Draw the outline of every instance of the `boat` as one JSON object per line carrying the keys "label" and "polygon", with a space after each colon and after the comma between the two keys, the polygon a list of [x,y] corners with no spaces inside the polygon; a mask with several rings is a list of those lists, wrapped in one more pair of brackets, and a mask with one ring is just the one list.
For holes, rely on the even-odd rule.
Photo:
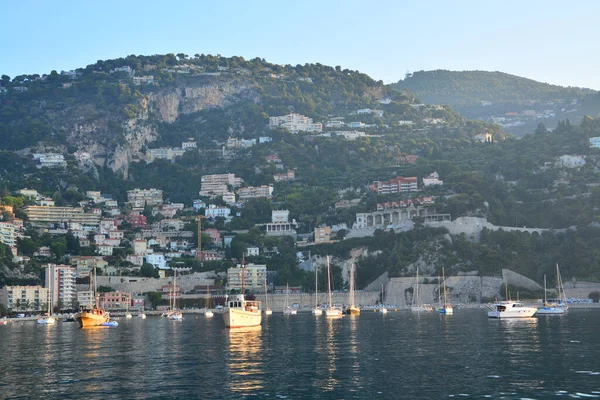
{"label": "boat", "polygon": [[565,313],[568,309],[566,302],[566,296],[564,292],[564,288],[557,263],[557,281],[558,303],[548,303],[547,298],[546,279],[546,275],[544,275],[544,306],[538,309],[537,314],[542,315],[561,315]]}
{"label": "boat", "polygon": [[288,302],[289,286],[290,285],[286,284],[286,288],[285,303],[283,313],[285,315],[295,315],[297,314],[297,310],[294,308],[290,307]]}
{"label": "boat", "polygon": [[417,266],[416,272],[415,285],[415,289],[414,294],[412,300],[411,311],[416,312],[424,312],[433,311],[433,309],[430,305],[420,304],[419,287],[419,281],[418,268]]}
{"label": "boat", "polygon": [[0,325],[8,325],[11,321],[6,317],[2,317],[4,318],[0,318]]}
{"label": "boat", "polygon": [[[55,324],[56,320],[52,313],[52,304],[53,300],[52,293],[52,288],[53,278],[49,276],[48,282],[50,282],[48,290],[47,309],[47,313],[43,316],[39,317],[37,320],[37,324],[44,325],[48,325]],[[52,274],[52,268],[48,267],[47,272],[48,274]]]}
{"label": "boat", "polygon": [[328,295],[329,303],[328,307],[325,312],[326,318],[340,318],[344,315],[340,306],[334,306],[332,301],[331,278],[329,255],[326,259],[327,263],[328,287]]}
{"label": "boat", "polygon": [[490,311],[488,313],[489,318],[505,319],[512,318],[527,318],[532,317],[539,310],[535,307],[526,306],[522,303],[517,301],[508,301],[504,301],[493,304]]}
{"label": "boat", "polygon": [[384,304],[384,287],[382,283],[382,286],[381,303],[379,308],[378,311],[383,314],[387,314],[388,311]]}
{"label": "boat", "polygon": [[90,296],[90,301],[87,308],[81,306],[80,312],[75,315],[75,318],[81,328],[100,326],[110,321],[110,314],[99,306],[99,301],[96,288],[96,270],[94,266],[93,275],[90,272],[90,290],[93,294],[95,299],[95,304],[92,304],[92,296]]}
{"label": "boat", "polygon": [[361,311],[359,307],[355,305],[355,296],[354,294],[355,278],[354,263],[352,263],[350,268],[349,285],[349,304],[346,309],[346,313],[349,315],[360,315]]}
{"label": "boat", "polygon": [[61,320],[63,321],[61,322],[76,322],[75,315],[76,314],[69,314]]}
{"label": "boat", "polygon": [[172,309],[167,315],[168,319],[171,320],[177,321],[181,321],[183,320],[183,316],[181,311],[177,309],[176,302],[177,291],[176,280],[176,269],[174,269],[173,290],[172,295],[173,293],[172,304]]}
{"label": "boat", "polygon": [[147,318],[146,314],[142,311],[140,311],[140,314],[139,312],[138,317],[142,319],[146,319]]}
{"label": "boat", "polygon": [[[313,315],[317,316],[321,316],[323,312],[323,310],[319,307],[318,300],[318,268],[313,266],[313,267],[315,271],[315,302],[314,307],[311,311]],[[309,251],[309,257],[311,261],[311,265],[313,265],[312,260],[312,258]]]}
{"label": "boat", "polygon": [[268,296],[267,285],[266,276],[265,278],[264,284],[265,296],[265,306],[264,311],[265,315],[270,315],[272,314],[272,310],[269,308],[268,303]]}
{"label": "boat", "polygon": [[211,318],[215,315],[214,314],[211,310],[210,306],[211,304],[210,292],[210,288],[207,284],[207,296],[208,294],[207,301],[207,306],[204,313],[205,318]]}
{"label": "boat", "polygon": [[445,280],[445,272],[443,267],[442,269],[443,289],[443,295],[444,301],[442,307],[438,310],[440,314],[447,315],[453,315],[453,306],[447,302],[447,294]]}
{"label": "boat", "polygon": [[110,327],[117,327],[119,322],[111,320],[106,322],[105,322],[101,324],[101,326]]}
{"label": "boat", "polygon": [[242,261],[242,268],[241,275],[242,279],[241,286],[241,294],[234,295],[230,298],[227,299],[225,307],[223,309],[222,315],[225,326],[230,329],[239,328],[244,328],[260,326],[262,317],[259,301],[246,301],[244,293],[244,261]]}

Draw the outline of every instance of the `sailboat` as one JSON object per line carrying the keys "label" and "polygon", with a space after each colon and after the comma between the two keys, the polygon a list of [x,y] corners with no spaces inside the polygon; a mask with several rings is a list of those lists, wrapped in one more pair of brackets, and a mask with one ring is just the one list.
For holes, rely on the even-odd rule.
{"label": "sailboat", "polygon": [[227,328],[244,328],[260,326],[262,317],[260,306],[260,302],[256,301],[246,301],[244,293],[244,261],[242,261],[241,286],[241,294],[237,295],[234,295],[227,299],[222,315],[224,323]]}
{"label": "sailboat", "polygon": [[[315,302],[313,310],[312,308],[312,313],[313,315],[318,316],[322,315],[323,310],[319,307],[318,300],[318,271],[317,267],[314,267],[315,273]],[[311,260],[311,266],[312,264],[312,258],[309,252],[309,257]]]}
{"label": "sailboat", "polygon": [[416,272],[415,285],[415,289],[412,301],[411,310],[411,311],[416,312],[432,311],[432,307],[428,305],[424,305],[420,304],[419,289],[419,281],[418,268],[417,266]]}
{"label": "sailboat", "polygon": [[207,306],[204,314],[205,316],[205,318],[211,318],[215,315],[214,314],[210,307],[211,303],[210,293],[210,289],[208,285],[207,286],[207,296],[208,294],[207,301]]}
{"label": "sailboat", "polygon": [[[94,266],[93,275],[90,272],[90,291],[93,295],[95,299],[95,305],[92,304],[92,296],[90,296],[90,301],[87,309],[82,306],[79,313],[75,317],[81,328],[100,326],[111,323],[110,318],[110,314],[99,306],[99,301],[96,288],[96,269]],[[92,291],[92,281],[94,282],[93,287]],[[117,322],[111,322],[114,324]]]}
{"label": "sailboat", "polygon": [[270,315],[272,314],[272,310],[269,308],[268,303],[268,298],[267,283],[266,276],[265,278],[264,284],[265,298],[265,306],[264,311],[265,315]]}
{"label": "sailboat", "polygon": [[332,301],[331,278],[329,256],[327,256],[326,261],[327,261],[328,279],[328,293],[329,303],[328,307],[326,311],[326,318],[338,318],[344,316],[341,308],[337,306],[334,306]]}
{"label": "sailboat", "polygon": [[388,311],[384,304],[384,286],[382,283],[382,285],[381,304],[379,310],[380,313],[387,314]]}
{"label": "sailboat", "polygon": [[452,315],[453,313],[453,306],[447,302],[447,296],[445,280],[445,273],[444,268],[443,266],[442,271],[443,287],[444,301],[443,305],[439,310],[440,314],[448,315]]}
{"label": "sailboat", "polygon": [[183,320],[183,316],[181,311],[177,309],[176,302],[177,291],[176,278],[176,269],[174,269],[173,290],[173,306],[172,310],[167,316],[170,320],[179,321]]}
{"label": "sailboat", "polygon": [[538,309],[537,314],[544,315],[557,315],[564,314],[568,309],[566,302],[566,297],[564,292],[564,288],[557,263],[557,287],[559,304],[551,304],[547,302],[546,275],[544,275],[544,307]]}
{"label": "sailboat", "polygon": [[355,297],[354,292],[355,288],[354,263],[352,263],[351,266],[349,280],[349,304],[346,309],[346,313],[350,315],[360,315],[360,308],[355,305]]}
{"label": "sailboat", "polygon": [[128,309],[129,309],[129,304],[126,304],[126,311],[125,318],[127,319],[131,319],[133,317],[131,313],[130,313]]}
{"label": "sailboat", "polygon": [[46,315],[42,316],[37,319],[37,323],[41,325],[47,325],[54,324],[56,321],[55,317],[52,314],[52,292],[53,282],[52,275],[51,271],[54,269],[49,266],[48,265],[47,272],[49,274],[48,285],[48,304],[47,311]]}
{"label": "sailboat", "polygon": [[285,304],[283,312],[284,315],[295,315],[297,314],[297,310],[289,306],[288,299],[289,290],[289,286],[287,283],[286,285]]}

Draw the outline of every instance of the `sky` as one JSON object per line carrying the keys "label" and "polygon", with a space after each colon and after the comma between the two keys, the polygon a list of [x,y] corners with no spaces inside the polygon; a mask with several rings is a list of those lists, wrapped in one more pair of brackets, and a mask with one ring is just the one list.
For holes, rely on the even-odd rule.
{"label": "sky", "polygon": [[446,0],[411,1],[303,0],[297,1],[245,0],[206,1],[202,0],[155,1],[119,0],[88,1],[74,0],[2,0],[0,9],[3,16],[0,23],[0,73],[12,77],[23,74],[40,74],[84,67],[97,61],[135,55],[164,54],[168,53],[237,55],[248,59],[258,57],[280,64],[318,63],[361,71],[386,83],[396,82],[408,72],[439,69],[500,71],[558,85],[586,87],[600,90],[600,56],[597,41],[600,36],[600,1],[592,0],[559,1],[551,0],[492,1]]}

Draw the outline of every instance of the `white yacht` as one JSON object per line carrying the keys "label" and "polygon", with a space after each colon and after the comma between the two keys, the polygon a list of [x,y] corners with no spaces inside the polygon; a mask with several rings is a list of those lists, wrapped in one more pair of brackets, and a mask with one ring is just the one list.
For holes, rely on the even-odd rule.
{"label": "white yacht", "polygon": [[243,294],[239,294],[230,296],[222,314],[224,323],[227,328],[237,328],[257,326],[261,325],[261,317],[260,302],[256,301],[246,301]]}
{"label": "white yacht", "polygon": [[536,307],[530,307],[526,306],[522,303],[513,301],[504,301],[497,303],[493,304],[491,311],[488,312],[488,317],[491,318],[505,319],[506,318],[527,318],[531,317],[538,311]]}

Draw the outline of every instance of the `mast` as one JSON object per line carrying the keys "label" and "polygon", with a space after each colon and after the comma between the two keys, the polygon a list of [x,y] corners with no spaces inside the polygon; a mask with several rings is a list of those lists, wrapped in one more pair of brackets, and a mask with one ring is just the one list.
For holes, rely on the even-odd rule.
{"label": "mast", "polygon": [[329,303],[329,307],[332,308],[332,302],[331,285],[330,266],[329,260],[329,256],[327,256],[327,260],[328,276],[328,287]]}
{"label": "mast", "polygon": [[289,289],[289,285],[290,284],[286,283],[286,287],[285,300],[285,307],[287,310],[288,306],[288,297]]}
{"label": "mast", "polygon": [[384,298],[384,286],[383,284],[381,285],[382,289],[381,294],[382,292],[381,301],[382,307],[384,303],[385,305]]}
{"label": "mast", "polygon": [[53,298],[52,293],[53,281],[51,272],[52,268],[53,267],[49,266],[47,271],[48,275],[48,283],[49,281],[48,288],[48,300],[47,298],[48,304],[48,315],[50,316],[51,314]]}
{"label": "mast", "polygon": [[442,288],[441,287],[442,283],[439,276],[438,277],[438,306],[441,306],[441,292]]}
{"label": "mast", "polygon": [[443,281],[444,299],[444,307],[446,307],[447,303],[446,285],[445,282],[445,274],[444,267],[442,267],[443,276],[442,274]]}
{"label": "mast", "polygon": [[93,307],[92,302],[92,298],[94,295],[92,284],[93,284],[92,280],[93,278],[92,271],[90,271],[89,278],[89,293],[90,291],[89,300],[89,309],[91,310]]}
{"label": "mast", "polygon": [[265,275],[264,285],[265,293],[265,309],[268,309],[268,300],[267,283],[267,279]]}
{"label": "mast", "polygon": [[350,277],[350,306],[354,307],[354,263],[351,264]]}
{"label": "mast", "polygon": [[97,287],[96,270],[96,266],[94,262],[94,288],[95,306],[97,308],[99,308],[99,297],[97,293]]}
{"label": "mast", "polygon": [[[547,293],[546,284],[546,274],[544,274],[544,305],[547,305],[547,296],[546,291]],[[559,298],[560,296],[560,288],[559,290]],[[558,282],[558,276],[557,278],[557,284]]]}
{"label": "mast", "polygon": [[174,273],[173,288],[173,310],[177,309],[176,308],[176,273],[176,269],[174,269]]}
{"label": "mast", "polygon": [[419,283],[418,272],[418,268],[417,266],[416,273],[416,293],[413,299],[413,304],[415,299],[416,299],[416,305],[418,306],[420,305],[419,298]]}
{"label": "mast", "polygon": [[244,294],[244,272],[245,256],[243,255],[242,263],[241,280],[241,291],[242,297]]}
{"label": "mast", "polygon": [[318,306],[318,280],[317,267],[314,267],[312,261],[311,253],[309,250],[309,256],[311,263],[311,267],[312,265],[315,271],[315,310]]}
{"label": "mast", "polygon": [[207,285],[207,292],[208,296],[207,300],[207,304],[206,308],[209,309],[210,309],[211,304],[210,303],[211,298],[210,297],[210,292],[209,285]]}

